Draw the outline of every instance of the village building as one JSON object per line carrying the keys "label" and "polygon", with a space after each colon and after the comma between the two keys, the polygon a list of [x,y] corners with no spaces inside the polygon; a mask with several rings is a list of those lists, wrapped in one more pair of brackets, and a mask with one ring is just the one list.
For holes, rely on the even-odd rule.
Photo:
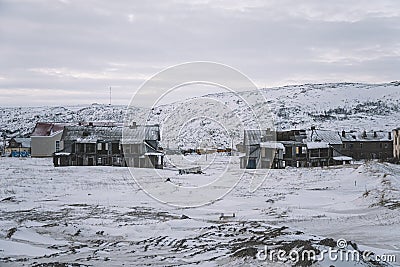
{"label": "village building", "polygon": [[342,153],[343,143],[340,134],[334,131],[318,130],[312,127],[310,131],[302,130],[274,131],[267,130],[263,131],[257,130],[245,130],[244,135],[243,150],[246,155],[241,157],[240,167],[249,169],[280,168],[284,168],[288,166],[293,167],[319,167],[351,163],[352,158]]}
{"label": "village building", "polygon": [[318,141],[320,142],[306,142],[307,164],[308,167],[319,167],[333,165],[332,152],[332,147],[326,142]]}
{"label": "village building", "polygon": [[[276,141],[275,132],[269,130],[244,130],[244,140],[243,145],[241,149],[245,154],[245,156],[240,157],[240,167],[246,169],[271,168],[273,160],[273,158],[261,159],[261,142],[271,142]],[[264,153],[265,157],[270,156],[272,153]],[[269,165],[266,165],[266,162],[269,162]]]}
{"label": "village building", "polygon": [[284,152],[285,148],[283,144],[278,142],[268,141],[270,142],[261,142],[260,145],[260,168],[268,168],[279,169],[285,167],[284,158]]}
{"label": "village building", "polygon": [[61,139],[63,150],[54,153],[54,166],[93,166],[97,165],[104,166],[123,166],[123,156],[120,147],[120,142],[122,135],[122,128],[114,126],[95,126],[92,124],[89,125],[65,126],[62,135]]}
{"label": "village building", "polygon": [[118,126],[98,126],[91,123],[87,125],[69,126],[65,126],[61,138],[63,150],[54,153],[54,166],[123,166],[143,168],[163,168],[163,154],[159,147],[160,135],[158,125],[152,125],[128,127]]}
{"label": "village building", "polygon": [[250,169],[279,168],[283,168],[287,166],[300,167],[306,166],[307,160],[306,146],[302,141],[307,138],[305,130],[274,131],[268,130],[245,130],[244,135],[243,150],[246,155],[240,158],[240,167]]}
{"label": "village building", "polygon": [[161,138],[159,125],[137,125],[133,123],[129,126],[124,128],[122,143],[125,158],[125,162],[126,166],[130,167],[141,168],[155,168],[162,169],[164,164],[164,156],[163,149],[159,145]]}
{"label": "village building", "polygon": [[54,153],[63,150],[61,139],[65,124],[67,123],[59,123],[37,122],[31,136],[31,157],[52,157]]}
{"label": "village building", "polygon": [[393,150],[394,152],[393,143],[392,132],[380,131],[365,131],[361,132],[351,131],[350,132],[342,131],[341,138],[343,143],[341,151],[343,155],[354,158],[356,160],[388,159],[393,157]]}
{"label": "village building", "polygon": [[13,137],[8,143],[8,144],[5,148],[5,155],[13,157],[27,157],[31,155],[31,139],[29,138],[21,138]]}
{"label": "village building", "polygon": [[315,127],[311,127],[311,129],[307,137],[307,142],[326,142],[332,149],[332,155],[333,157],[338,156],[342,156],[341,152],[343,143],[339,132],[335,131],[328,130],[324,130],[316,129]]}
{"label": "village building", "polygon": [[[317,151],[315,150],[308,153],[309,161],[309,166],[314,166],[317,161],[317,165],[324,166],[346,164],[350,164],[354,158],[344,155],[342,151],[343,145],[342,139],[339,132],[335,131],[315,129],[317,128],[311,126],[311,130],[308,135],[306,143],[313,142],[322,142],[321,146],[325,146],[318,151],[321,155],[319,160],[312,156],[312,153],[315,157],[317,155]],[[307,147],[308,150],[314,150],[310,147]],[[326,147],[326,143],[327,144],[329,148]]]}
{"label": "village building", "polygon": [[303,167],[307,166],[307,153],[306,146],[303,140],[306,140],[307,136],[306,130],[303,129],[299,130],[277,131],[276,134],[276,140],[284,145],[283,160],[283,167],[289,166],[294,167]]}

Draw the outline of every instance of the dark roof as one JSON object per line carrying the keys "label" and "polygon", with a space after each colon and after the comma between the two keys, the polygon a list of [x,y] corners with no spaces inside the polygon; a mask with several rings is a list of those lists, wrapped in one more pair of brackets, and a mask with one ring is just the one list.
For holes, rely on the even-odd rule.
{"label": "dark roof", "polygon": [[383,131],[378,131],[358,132],[352,131],[350,132],[345,132],[345,137],[341,137],[343,142],[344,141],[351,142],[351,141],[356,142],[363,142],[382,141],[392,141],[392,139],[389,139],[389,132]]}
{"label": "dark roof", "polygon": [[93,142],[102,141],[109,141],[122,140],[122,143],[128,144],[131,143],[141,143],[144,141],[160,141],[160,131],[158,125],[150,125],[140,126],[142,125],[134,127],[108,126],[65,126],[63,134],[62,139],[65,140],[89,143]]}
{"label": "dark roof", "polygon": [[307,139],[308,142],[315,142],[322,141],[327,143],[331,145],[340,145],[342,144],[342,140],[340,135],[339,133],[335,131],[323,130],[315,130],[309,132]]}
{"label": "dark roof", "polygon": [[139,126],[129,127],[124,127],[123,130],[123,139],[122,143],[126,144],[133,143],[139,143],[145,141],[143,140],[150,141],[160,141],[160,130],[158,125],[137,125]]}
{"label": "dark roof", "polygon": [[61,131],[65,128],[63,127],[69,124],[65,123],[53,123],[43,122],[39,122],[37,123],[36,123],[35,127],[31,135],[32,136],[50,136],[56,133],[62,132]]}
{"label": "dark roof", "polygon": [[62,139],[67,141],[88,142],[88,143],[93,142],[101,141],[102,140],[106,141],[111,141],[120,140],[122,137],[122,127],[108,126],[65,126],[63,134]]}
{"label": "dark roof", "polygon": [[248,146],[251,145],[258,145],[262,142],[270,141],[274,141],[276,139],[275,136],[275,132],[268,130],[245,130],[244,133],[244,145]]}

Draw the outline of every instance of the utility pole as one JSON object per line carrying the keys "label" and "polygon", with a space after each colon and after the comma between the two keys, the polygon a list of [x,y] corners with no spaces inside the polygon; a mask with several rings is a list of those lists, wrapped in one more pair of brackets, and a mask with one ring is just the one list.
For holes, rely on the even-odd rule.
{"label": "utility pole", "polygon": [[6,137],[4,133],[2,133],[3,137],[3,151],[2,155],[5,155],[6,153]]}

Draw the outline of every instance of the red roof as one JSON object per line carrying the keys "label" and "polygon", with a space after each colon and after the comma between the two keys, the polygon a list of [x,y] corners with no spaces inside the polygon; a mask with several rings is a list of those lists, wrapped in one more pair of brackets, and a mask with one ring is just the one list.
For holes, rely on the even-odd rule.
{"label": "red roof", "polygon": [[31,135],[32,136],[50,136],[54,134],[63,130],[65,128],[63,127],[69,124],[65,123],[52,123],[38,122],[35,127]]}

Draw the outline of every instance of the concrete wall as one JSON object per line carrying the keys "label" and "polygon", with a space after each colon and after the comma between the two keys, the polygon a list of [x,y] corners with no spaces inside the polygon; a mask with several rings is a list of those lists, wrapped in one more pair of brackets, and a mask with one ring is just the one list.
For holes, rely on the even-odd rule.
{"label": "concrete wall", "polygon": [[58,132],[60,133],[57,133],[52,136],[32,136],[31,139],[31,156],[34,157],[51,157],[52,153],[56,152],[56,141],[60,141],[60,150],[64,149],[63,148],[63,145],[61,141],[62,132]]}

